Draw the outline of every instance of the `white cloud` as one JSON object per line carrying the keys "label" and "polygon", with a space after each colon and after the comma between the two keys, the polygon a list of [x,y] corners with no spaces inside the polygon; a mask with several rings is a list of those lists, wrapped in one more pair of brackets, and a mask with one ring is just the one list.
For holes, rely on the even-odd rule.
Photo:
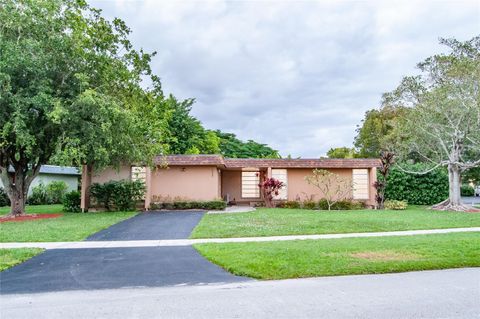
{"label": "white cloud", "polygon": [[348,1],[310,2],[278,1],[256,2],[194,1],[91,1],[92,5],[103,9],[106,16],[123,18],[132,30],[132,38],[135,45],[158,53],[153,62],[154,71],[161,76],[164,90],[181,98],[194,97],[197,101],[192,111],[207,127],[235,133],[242,139],[253,139],[277,148],[284,155],[315,157],[322,155],[331,147],[352,145],[356,125],[360,123],[366,110],[377,107],[382,93],[395,88],[402,76],[415,72],[415,65],[428,56],[444,50],[438,43],[438,37],[456,37],[463,40],[473,37],[480,29],[480,3],[464,1],[399,2],[383,1],[360,2]]}

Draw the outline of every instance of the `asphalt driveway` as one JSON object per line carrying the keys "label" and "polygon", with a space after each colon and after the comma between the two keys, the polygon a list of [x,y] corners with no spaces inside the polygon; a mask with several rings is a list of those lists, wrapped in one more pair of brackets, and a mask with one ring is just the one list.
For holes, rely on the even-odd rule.
{"label": "asphalt driveway", "polygon": [[[180,285],[191,285],[221,283],[230,283],[251,280],[247,278],[235,276],[206,260],[191,246],[177,247],[106,248],[74,249],[67,249],[49,250],[19,265],[0,273],[0,294],[32,293],[73,290],[82,290],[137,287],[160,287]],[[161,239],[183,239],[188,237],[195,226],[204,214],[197,212],[155,212],[153,213],[142,213],[128,220],[122,222],[91,236],[86,240],[126,240]]]}
{"label": "asphalt driveway", "polygon": [[187,239],[190,235],[192,231],[199,222],[203,216],[204,212],[184,211],[171,211],[159,212],[151,212],[141,213],[129,219],[123,221],[95,234],[92,235],[85,240],[90,241],[106,241],[129,240],[150,240],[173,239]]}

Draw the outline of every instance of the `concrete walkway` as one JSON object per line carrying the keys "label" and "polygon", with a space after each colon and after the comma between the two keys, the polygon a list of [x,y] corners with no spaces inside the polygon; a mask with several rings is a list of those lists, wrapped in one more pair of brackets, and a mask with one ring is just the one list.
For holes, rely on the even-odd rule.
{"label": "concrete walkway", "polygon": [[480,232],[480,227],[472,227],[468,228],[454,228],[440,229],[381,232],[352,233],[336,234],[308,235],[275,236],[261,237],[225,238],[189,239],[155,240],[125,240],[103,241],[62,242],[38,242],[16,243],[0,243],[0,249],[5,248],[33,248],[56,249],[73,249],[96,248],[120,248],[143,247],[158,247],[189,246],[194,244],[211,243],[230,243],[280,241],[303,240],[326,239],[373,237],[406,236],[416,235],[439,234],[465,232]]}
{"label": "concrete walkway", "polygon": [[186,286],[178,287],[108,289],[104,290],[86,290],[2,296],[0,300],[0,317],[12,319],[20,318],[51,319],[90,318],[286,318],[386,318],[392,319],[417,318],[478,318],[480,313],[480,268],[468,268],[433,271],[413,272],[394,274],[327,277],[223,284]]}
{"label": "concrete walkway", "polygon": [[252,212],[256,210],[256,208],[255,207],[247,206],[239,206],[233,205],[235,206],[230,206],[226,207],[226,209],[222,211],[210,211],[206,214],[226,214],[239,213]]}

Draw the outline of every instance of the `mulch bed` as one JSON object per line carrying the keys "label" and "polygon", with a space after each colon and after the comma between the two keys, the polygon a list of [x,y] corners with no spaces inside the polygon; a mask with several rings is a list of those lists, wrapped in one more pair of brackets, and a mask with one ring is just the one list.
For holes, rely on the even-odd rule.
{"label": "mulch bed", "polygon": [[57,218],[63,216],[63,214],[28,214],[26,215],[19,216],[15,217],[13,216],[5,217],[1,217],[0,219],[0,223],[7,222],[17,222],[35,220],[42,219]]}

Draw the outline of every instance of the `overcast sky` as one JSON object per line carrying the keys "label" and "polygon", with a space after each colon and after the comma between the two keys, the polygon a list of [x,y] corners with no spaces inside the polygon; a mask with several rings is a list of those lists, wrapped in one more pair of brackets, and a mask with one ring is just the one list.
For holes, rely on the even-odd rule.
{"label": "overcast sky", "polygon": [[235,133],[241,139],[253,139],[279,150],[283,156],[289,155],[315,158],[324,155],[330,147],[352,146],[356,125],[360,124],[366,110],[378,107],[382,93],[394,89],[403,76],[416,72],[414,65],[429,56],[445,50],[438,43],[438,37],[455,37],[461,40],[467,40],[480,33],[480,1],[397,1],[318,1],[216,2],[194,1],[112,1],[89,1],[93,6],[103,9],[105,16],[122,18],[132,30],[131,39],[136,47],[158,52],[153,61],[153,69],[161,78],[165,93],[171,93],[180,98],[196,98],[192,113],[200,119],[206,128]]}

